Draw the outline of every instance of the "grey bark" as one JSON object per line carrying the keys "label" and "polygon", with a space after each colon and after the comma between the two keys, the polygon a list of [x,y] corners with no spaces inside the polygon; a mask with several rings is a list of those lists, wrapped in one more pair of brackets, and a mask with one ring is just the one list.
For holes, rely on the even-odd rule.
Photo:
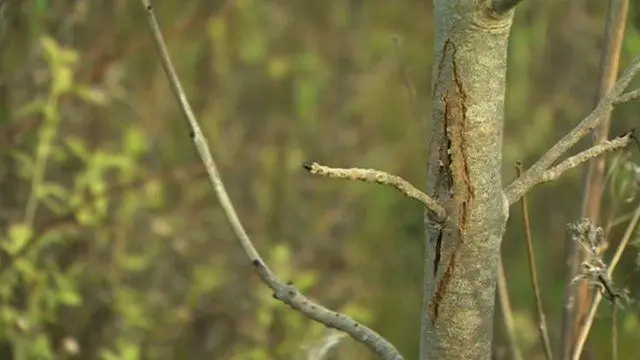
{"label": "grey bark", "polygon": [[433,74],[433,107],[428,176],[428,193],[446,208],[449,218],[448,222],[438,223],[427,213],[425,223],[427,231],[425,269],[426,281],[423,302],[420,359],[490,359],[492,336],[496,277],[501,241],[508,214],[509,204],[502,190],[502,164],[503,118],[507,61],[507,43],[513,15],[511,10],[500,16],[490,8],[491,0],[434,0],[436,33]]}

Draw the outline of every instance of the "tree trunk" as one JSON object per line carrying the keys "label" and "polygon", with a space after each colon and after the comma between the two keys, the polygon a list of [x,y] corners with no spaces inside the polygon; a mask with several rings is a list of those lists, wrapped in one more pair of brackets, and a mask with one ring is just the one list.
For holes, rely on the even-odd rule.
{"label": "tree trunk", "polygon": [[508,203],[502,192],[502,164],[503,118],[507,61],[507,46],[513,11],[500,17],[489,10],[490,0],[434,0],[436,32],[433,75],[433,109],[428,176],[428,192],[446,207],[450,219],[445,223],[439,224],[431,220],[426,221],[426,282],[423,305],[420,359],[491,359],[491,351],[496,275],[502,237],[508,214]]}

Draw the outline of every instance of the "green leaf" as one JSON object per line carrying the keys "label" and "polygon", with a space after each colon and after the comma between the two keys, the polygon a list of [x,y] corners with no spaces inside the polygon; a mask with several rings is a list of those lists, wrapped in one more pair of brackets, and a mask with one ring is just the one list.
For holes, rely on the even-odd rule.
{"label": "green leaf", "polygon": [[103,106],[109,104],[109,98],[105,91],[95,88],[81,85],[77,85],[74,90],[75,94],[87,103],[99,106]]}
{"label": "green leaf", "polygon": [[65,142],[71,153],[86,162],[90,161],[91,154],[84,141],[77,137],[71,136],[65,137]]}
{"label": "green leaf", "polygon": [[9,254],[14,255],[20,252],[29,242],[33,235],[33,231],[31,227],[25,224],[14,224],[9,227],[8,236],[9,234],[9,240],[4,246],[5,249]]}
{"label": "green leaf", "polygon": [[147,140],[145,135],[139,128],[135,127],[128,127],[125,136],[125,149],[127,154],[130,154],[136,157],[143,153],[147,150]]}

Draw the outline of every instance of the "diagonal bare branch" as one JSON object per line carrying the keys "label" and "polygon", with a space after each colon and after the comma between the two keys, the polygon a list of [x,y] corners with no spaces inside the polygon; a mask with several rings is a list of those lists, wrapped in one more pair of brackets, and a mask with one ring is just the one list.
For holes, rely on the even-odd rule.
{"label": "diagonal bare branch", "polygon": [[443,221],[447,218],[446,211],[437,201],[418,189],[402,178],[379,170],[358,168],[334,168],[318,164],[317,162],[308,162],[303,165],[311,174],[334,178],[349,180],[355,180],[386,185],[393,187],[408,197],[412,198],[420,202],[437,216],[437,220]]}
{"label": "diagonal bare branch", "polygon": [[547,169],[565,153],[587,134],[596,127],[612,108],[628,86],[634,77],[640,70],[640,55],[634,59],[629,67],[622,75],[611,91],[600,101],[595,109],[572,130],[559,141],[519,178],[512,182],[504,191],[510,205],[519,200],[524,194],[541,181],[542,176]]}
{"label": "diagonal bare branch", "polygon": [[581,164],[589,160],[597,157],[607,152],[622,148],[628,145],[631,141],[632,137],[632,133],[630,132],[622,136],[611,140],[607,140],[601,143],[564,160],[564,161],[548,170],[544,171],[540,181],[542,183],[552,181],[557,179],[566,171],[576,167]]}
{"label": "diagonal bare branch", "polygon": [[149,0],[140,0],[146,12],[150,27],[161,59],[162,65],[170,81],[171,88],[189,125],[194,143],[207,171],[209,178],[222,207],[239,243],[254,266],[257,273],[263,282],[267,284],[274,292],[274,297],[310,318],[329,327],[344,331],[357,341],[365,345],[378,354],[382,359],[399,360],[404,359],[395,347],[380,335],[371,329],[357,322],[345,315],[327,309],[311,301],[302,294],[292,285],[283,283],[264,262],[246,232],[227,193],[205,137],[189,104],[185,93],[172,63],[151,4]]}

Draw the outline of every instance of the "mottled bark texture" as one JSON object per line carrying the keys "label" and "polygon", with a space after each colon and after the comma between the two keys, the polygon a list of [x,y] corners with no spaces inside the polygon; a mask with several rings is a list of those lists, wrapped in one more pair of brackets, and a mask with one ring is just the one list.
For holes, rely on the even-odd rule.
{"label": "mottled bark texture", "polygon": [[513,12],[498,15],[491,11],[491,0],[434,0],[436,33],[433,75],[433,107],[428,176],[428,194],[445,207],[450,220],[440,224],[427,214],[426,265],[426,282],[423,306],[420,359],[490,359],[496,279],[500,245],[508,215],[508,203],[503,194],[501,177],[503,133],[503,116],[507,59],[507,45]]}

